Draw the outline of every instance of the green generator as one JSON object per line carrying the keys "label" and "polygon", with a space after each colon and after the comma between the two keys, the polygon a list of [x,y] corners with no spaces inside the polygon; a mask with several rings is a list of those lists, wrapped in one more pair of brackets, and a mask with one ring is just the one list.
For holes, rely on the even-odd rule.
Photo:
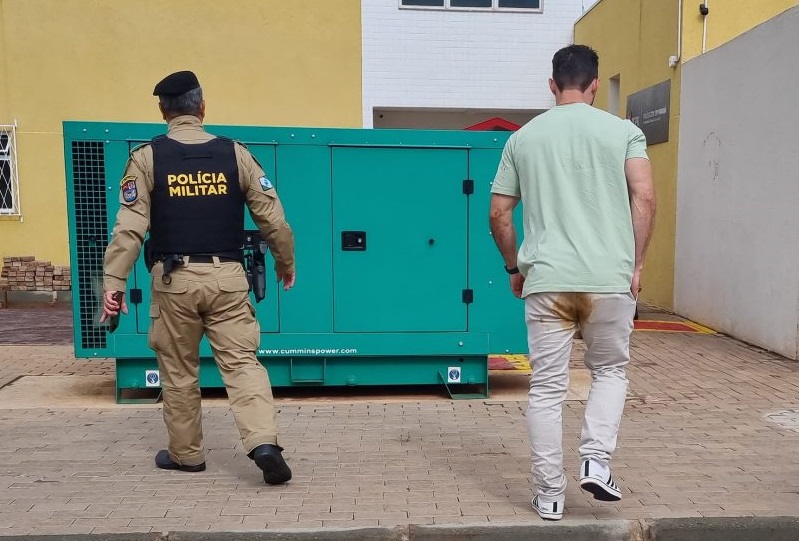
{"label": "green generator", "polygon": [[[209,132],[243,142],[262,165],[278,191],[295,234],[298,278],[295,287],[286,293],[279,287],[267,253],[267,297],[255,305],[263,337],[256,355],[268,370],[273,387],[318,386],[443,385],[451,397],[488,397],[488,359],[490,354],[517,354],[527,351],[522,300],[514,298],[488,226],[490,188],[508,132],[387,130],[224,126],[207,126]],[[117,399],[123,402],[125,389],[159,388],[160,382],[155,354],[148,346],[150,276],[141,256],[127,282],[130,314],[122,317],[114,334],[100,320],[103,259],[118,209],[119,185],[130,149],[166,131],[166,124],[79,122],[63,122],[69,217],[75,353],[78,358],[116,358]],[[201,343],[200,385],[204,388],[224,387],[206,340]],[[256,230],[248,216],[245,229]]]}

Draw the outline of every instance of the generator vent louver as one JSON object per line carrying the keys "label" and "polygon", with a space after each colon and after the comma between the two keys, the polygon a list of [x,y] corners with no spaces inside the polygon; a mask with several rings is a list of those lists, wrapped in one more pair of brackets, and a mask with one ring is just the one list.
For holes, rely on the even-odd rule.
{"label": "generator vent louver", "polygon": [[82,348],[105,348],[107,332],[105,326],[99,325],[97,319],[101,305],[103,265],[103,259],[108,240],[105,176],[104,143],[96,141],[72,141],[71,157],[73,166],[76,234],[77,270],[79,292],[80,326],[80,339]]}

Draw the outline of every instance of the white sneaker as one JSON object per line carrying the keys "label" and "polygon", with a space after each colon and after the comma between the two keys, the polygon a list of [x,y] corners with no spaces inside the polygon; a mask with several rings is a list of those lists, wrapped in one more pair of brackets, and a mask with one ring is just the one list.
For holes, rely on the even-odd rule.
{"label": "white sneaker", "polygon": [[613,480],[609,467],[600,465],[597,461],[591,459],[582,461],[581,470],[580,488],[593,494],[594,498],[601,501],[617,501],[621,500],[621,491]]}
{"label": "white sneaker", "polygon": [[535,496],[531,502],[534,509],[538,513],[541,518],[548,520],[559,520],[563,518],[564,499],[553,502],[543,502],[539,500],[538,496]]}

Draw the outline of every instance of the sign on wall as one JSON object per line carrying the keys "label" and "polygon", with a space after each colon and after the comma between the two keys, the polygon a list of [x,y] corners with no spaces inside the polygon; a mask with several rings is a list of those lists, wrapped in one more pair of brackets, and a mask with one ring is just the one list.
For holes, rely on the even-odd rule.
{"label": "sign on wall", "polygon": [[667,142],[669,138],[669,110],[671,81],[669,80],[647,88],[628,96],[627,101],[627,118],[642,129],[646,137],[648,145]]}

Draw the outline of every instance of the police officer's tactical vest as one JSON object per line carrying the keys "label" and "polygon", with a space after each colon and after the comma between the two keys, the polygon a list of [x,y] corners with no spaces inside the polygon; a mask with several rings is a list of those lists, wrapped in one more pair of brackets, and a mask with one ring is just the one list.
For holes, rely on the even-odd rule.
{"label": "police officer's tactical vest", "polygon": [[205,143],[195,144],[182,144],[163,135],[152,139],[154,162],[154,183],[151,200],[150,243],[155,254],[222,254],[239,252],[241,248],[245,199],[240,187],[238,168],[233,140],[220,136]]}

